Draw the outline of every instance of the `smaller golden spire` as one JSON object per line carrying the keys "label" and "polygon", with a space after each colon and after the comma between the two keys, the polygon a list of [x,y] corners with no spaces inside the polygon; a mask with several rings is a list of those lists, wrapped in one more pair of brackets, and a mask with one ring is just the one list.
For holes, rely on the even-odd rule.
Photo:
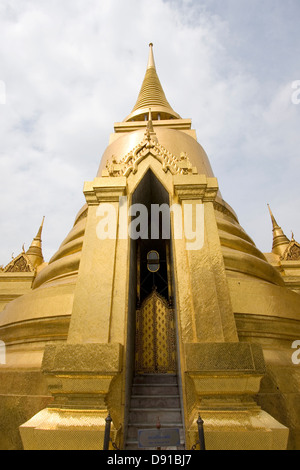
{"label": "smaller golden spire", "polygon": [[124,122],[135,121],[148,120],[148,111],[151,106],[153,120],[175,119],[180,119],[180,117],[172,108],[168,102],[157,74],[154,58],[153,49],[153,43],[149,43],[149,51],[148,62],[145,76],[135,105],[130,115],[125,118]]}
{"label": "smaller golden spire", "polygon": [[33,240],[30,247],[26,253],[32,265],[36,268],[44,262],[44,259],[42,251],[42,232],[44,224],[45,217],[44,216],[40,227],[36,236]]}
{"label": "smaller golden spire", "polygon": [[291,241],[287,238],[282,229],[278,224],[273,214],[269,205],[268,203],[268,207],[271,218],[273,229],[273,241],[272,252],[282,257],[286,249],[289,245]]}

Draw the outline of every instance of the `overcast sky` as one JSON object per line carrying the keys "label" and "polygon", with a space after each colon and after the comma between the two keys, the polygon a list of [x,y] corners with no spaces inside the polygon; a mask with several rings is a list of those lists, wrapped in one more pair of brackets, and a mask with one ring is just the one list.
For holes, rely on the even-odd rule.
{"label": "overcast sky", "polygon": [[12,253],[20,254],[23,243],[28,248],[44,216],[43,252],[48,262],[72,227],[76,214],[85,202],[82,190],[84,181],[93,180],[115,122],[121,121],[132,111],[146,70],[149,42],[153,42],[157,71],[168,100],[175,111],[185,118],[191,118],[200,143],[207,152],[224,198],[235,210],[243,227],[263,252],[271,251],[272,233],[267,207],[269,202],[279,223],[289,237],[294,229],[295,237],[300,243],[300,189],[300,104],[293,103],[300,95],[292,86],[300,79],[299,0],[25,0],[0,0],[0,265],[10,262]]}

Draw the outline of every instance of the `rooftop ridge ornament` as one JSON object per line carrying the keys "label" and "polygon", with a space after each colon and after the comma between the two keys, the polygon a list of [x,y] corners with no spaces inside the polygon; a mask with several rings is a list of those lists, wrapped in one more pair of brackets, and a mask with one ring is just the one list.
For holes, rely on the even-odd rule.
{"label": "rooftop ridge ornament", "polygon": [[35,272],[35,268],[32,264],[29,258],[26,254],[27,253],[21,252],[18,256],[14,257],[11,261],[6,267],[2,268],[2,271],[6,273],[21,273],[19,272],[31,273]]}
{"label": "rooftop ridge ornament", "polygon": [[147,124],[143,140],[134,148],[120,160],[118,162],[114,155],[112,155],[111,160],[107,164],[102,176],[129,176],[131,172],[134,174],[138,171],[138,165],[146,158],[151,155],[155,158],[162,164],[162,168],[164,172],[170,171],[173,175],[178,174],[186,175],[187,174],[194,174],[198,172],[192,165],[185,151],[181,153],[179,157],[174,155],[159,143],[154,132],[151,132]]}
{"label": "rooftop ridge ornament", "polygon": [[283,261],[299,261],[300,259],[300,245],[295,239],[294,233],[292,230],[292,236],[291,240],[289,244],[280,258]]}

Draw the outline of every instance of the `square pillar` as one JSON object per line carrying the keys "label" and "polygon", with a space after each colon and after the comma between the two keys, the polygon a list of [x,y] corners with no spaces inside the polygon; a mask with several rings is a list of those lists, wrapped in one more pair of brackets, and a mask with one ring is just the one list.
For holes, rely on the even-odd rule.
{"label": "square pillar", "polygon": [[[124,407],[122,398],[123,384],[123,351],[125,324],[125,315],[124,311],[126,288],[115,290],[116,262],[125,270],[128,256],[128,240],[118,240],[119,197],[126,194],[126,178],[120,177],[111,178],[107,177],[85,183],[84,192],[88,205],[87,221],[67,343],[55,345],[46,345],[42,369],[48,383],[48,388],[54,399],[53,403],[19,428],[25,450],[102,450],[105,430],[105,420],[109,412],[112,419],[111,438],[119,446],[122,440]],[[102,210],[111,210],[114,217],[110,230],[109,238],[100,239],[98,231],[99,214],[104,215]],[[121,313],[120,305],[124,305]]]}
{"label": "square pillar", "polygon": [[173,240],[174,269],[176,293],[183,396],[185,415],[186,443],[188,450],[199,440],[197,421],[199,413],[204,422],[206,448],[210,450],[269,449],[285,449],[287,445],[288,430],[257,405],[254,398],[259,391],[261,380],[265,373],[264,357],[260,345],[239,342],[227,279],[226,272],[214,207],[214,202],[218,192],[218,184],[216,178],[209,178],[204,175],[178,175],[173,178],[175,197],[173,201],[181,204],[184,215],[186,206],[192,207],[192,214],[196,214],[196,206],[202,205],[203,221],[203,244],[197,249],[187,249],[187,239]]}
{"label": "square pillar", "polygon": [[187,239],[174,240],[175,282],[177,289],[177,297],[179,309],[179,316],[182,327],[182,338],[184,342],[209,342],[238,341],[238,337],[234,317],[226,275],[224,262],[213,204],[218,192],[218,183],[216,178],[209,178],[204,175],[179,175],[173,177],[174,191],[178,201],[182,206],[184,215],[186,206],[190,206],[195,215],[197,205],[203,205],[204,217],[200,228],[203,232],[203,244],[198,250],[188,249]]}
{"label": "square pillar", "polygon": [[[113,296],[115,277],[115,269],[118,243],[123,243],[125,251],[128,245],[122,240],[118,240],[119,197],[126,195],[126,177],[120,177],[108,178],[97,178],[92,182],[85,183],[84,192],[88,206],[88,215],[77,282],[75,291],[73,308],[70,325],[68,339],[68,343],[81,343],[90,342],[105,343],[110,341],[110,330],[112,315]],[[113,222],[109,228],[111,238],[99,239],[98,226],[100,219],[99,215],[101,207],[112,210],[111,216],[115,218],[115,226]]]}
{"label": "square pillar", "polygon": [[[122,362],[123,348],[118,344],[63,344],[59,345],[48,345],[45,350],[42,368],[47,380],[49,389],[54,399],[53,403],[20,427],[20,431],[23,444],[25,450],[102,450],[105,430],[105,420],[108,414],[109,394],[113,383],[122,369]],[[117,423],[117,427],[112,426],[111,437],[113,441],[119,442],[121,423]]]}
{"label": "square pillar", "polygon": [[260,345],[245,343],[217,343],[213,344],[185,344],[186,370],[186,378],[190,391],[187,404],[189,420],[186,432],[188,447],[193,446],[198,440],[197,420],[199,413],[204,422],[204,433],[207,450],[286,450],[288,440],[289,430],[260,408],[253,398],[259,391],[261,380],[265,373],[265,367],[262,349]]}

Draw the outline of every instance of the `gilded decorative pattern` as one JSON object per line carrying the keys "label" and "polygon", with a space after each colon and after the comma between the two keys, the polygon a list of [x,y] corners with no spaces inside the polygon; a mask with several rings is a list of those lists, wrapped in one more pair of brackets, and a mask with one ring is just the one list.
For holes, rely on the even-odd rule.
{"label": "gilded decorative pattern", "polygon": [[145,137],[142,142],[118,162],[117,161],[115,156],[112,156],[111,161],[107,163],[106,168],[109,176],[128,176],[132,172],[135,174],[141,161],[150,154],[158,160],[162,164],[162,168],[164,172],[170,171],[173,174],[180,174],[184,175],[194,173],[197,171],[193,168],[189,159],[186,153],[182,152],[179,158],[175,156],[160,144],[156,141],[155,133],[150,132],[148,128],[145,133]]}
{"label": "gilded decorative pattern", "polygon": [[137,310],[136,347],[136,372],[141,374],[146,373],[174,373],[176,369],[176,355],[175,338],[174,315],[174,311],[168,307],[167,302],[154,291],[144,302],[141,309]]}
{"label": "gilded decorative pattern", "polygon": [[12,260],[9,264],[4,270],[4,272],[10,273],[21,272],[33,272],[34,270],[31,266],[29,262],[24,255],[25,254],[23,254],[18,257]]}
{"label": "gilded decorative pattern", "polygon": [[287,249],[283,257],[284,260],[291,261],[296,261],[300,260],[300,245],[296,242],[294,241],[293,240]]}

